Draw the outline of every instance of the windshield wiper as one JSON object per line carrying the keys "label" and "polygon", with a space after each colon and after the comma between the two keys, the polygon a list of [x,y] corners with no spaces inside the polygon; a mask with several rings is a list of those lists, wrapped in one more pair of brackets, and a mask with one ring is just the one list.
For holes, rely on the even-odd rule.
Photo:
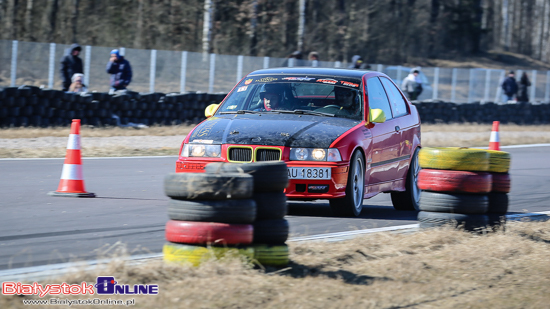
{"label": "windshield wiper", "polygon": [[237,110],[239,111],[230,111],[220,112],[220,114],[243,114],[247,113],[254,114],[258,114],[262,112],[258,111],[242,110]]}
{"label": "windshield wiper", "polygon": [[316,115],[323,116],[331,117],[335,117],[335,115],[333,114],[321,112],[315,111],[306,110],[302,110],[298,109],[299,110],[294,110],[293,113],[298,114]]}

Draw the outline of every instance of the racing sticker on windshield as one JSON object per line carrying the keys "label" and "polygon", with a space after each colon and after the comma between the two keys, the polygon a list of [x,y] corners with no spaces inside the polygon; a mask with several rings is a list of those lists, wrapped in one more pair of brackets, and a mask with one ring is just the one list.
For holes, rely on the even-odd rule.
{"label": "racing sticker on windshield", "polygon": [[338,81],[333,79],[319,79],[316,81],[322,83],[326,84],[330,84],[334,85],[334,84],[338,83]]}
{"label": "racing sticker on windshield", "polygon": [[270,77],[266,77],[256,80],[256,82],[260,82],[265,83],[274,81],[278,80],[278,78]]}
{"label": "racing sticker on windshield", "polygon": [[346,81],[340,81],[341,84],[345,86],[354,87],[359,87],[359,84],[353,83]]}
{"label": "racing sticker on windshield", "polygon": [[283,80],[296,81],[311,81],[316,79],[317,78],[307,77],[287,77],[283,78]]}
{"label": "racing sticker on windshield", "polygon": [[237,105],[231,105],[227,107],[228,110],[232,110],[237,108]]}
{"label": "racing sticker on windshield", "polygon": [[244,84],[247,85],[248,85],[254,80],[252,79],[247,79],[249,80],[245,80]]}
{"label": "racing sticker on windshield", "polygon": [[238,88],[237,92],[239,92],[246,91],[248,87],[249,86],[242,86]]}

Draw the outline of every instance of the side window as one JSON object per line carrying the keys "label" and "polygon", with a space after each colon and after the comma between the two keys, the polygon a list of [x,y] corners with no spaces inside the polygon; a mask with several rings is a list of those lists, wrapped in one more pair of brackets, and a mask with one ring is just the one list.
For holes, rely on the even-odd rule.
{"label": "side window", "polygon": [[397,89],[393,83],[386,78],[380,77],[388,96],[393,113],[394,117],[399,117],[407,114],[408,113],[406,104],[398,89]]}
{"label": "side window", "polygon": [[373,77],[367,80],[368,101],[370,109],[380,109],[384,111],[387,120],[391,119],[393,118],[392,113],[389,102],[384,89],[381,83],[377,77]]}

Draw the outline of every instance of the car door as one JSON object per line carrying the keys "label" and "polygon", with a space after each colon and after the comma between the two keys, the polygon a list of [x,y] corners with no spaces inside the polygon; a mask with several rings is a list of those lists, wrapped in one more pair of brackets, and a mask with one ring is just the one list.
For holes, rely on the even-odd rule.
{"label": "car door", "polygon": [[396,178],[399,165],[398,155],[399,151],[400,134],[396,129],[396,122],[393,116],[388,97],[382,84],[378,77],[372,77],[367,80],[367,98],[369,110],[376,109],[382,109],[386,116],[386,121],[382,123],[372,123],[369,127],[372,135],[373,143],[371,158],[370,163],[367,158],[367,169],[370,173],[369,185],[380,183],[388,182]]}
{"label": "car door", "polygon": [[413,125],[416,123],[410,119],[410,112],[407,107],[407,104],[401,93],[393,83],[388,79],[384,77],[380,77],[380,78],[388,96],[394,119],[396,131],[399,136],[398,156],[399,164],[399,171],[397,177],[401,178],[405,177],[405,174],[408,169],[409,160],[412,152],[413,140],[416,129]]}

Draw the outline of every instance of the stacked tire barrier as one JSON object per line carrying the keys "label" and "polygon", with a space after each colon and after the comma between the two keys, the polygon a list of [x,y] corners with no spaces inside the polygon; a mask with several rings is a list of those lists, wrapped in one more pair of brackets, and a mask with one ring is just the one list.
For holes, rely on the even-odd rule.
{"label": "stacked tire barrier", "polygon": [[133,123],[140,123],[146,125],[165,125],[198,123],[204,119],[204,110],[209,104],[221,102],[226,94],[214,94],[194,92],[182,93],[140,93],[129,91],[113,94],[98,92],[94,92],[78,94],[49,89],[43,89],[33,86],[22,86],[20,87],[10,87],[0,90],[0,127],[37,127],[68,126],[73,119],[80,119],[82,125],[105,126],[126,126]]}
{"label": "stacked tire barrier", "polygon": [[166,176],[164,182],[165,193],[170,199],[168,210],[169,220],[166,225],[165,232],[167,243],[163,246],[164,261],[169,262],[188,264],[198,266],[205,260],[221,258],[228,255],[239,255],[250,260],[254,259],[254,249],[251,245],[253,238],[253,225],[256,215],[256,203],[251,199],[253,192],[253,177],[247,174],[235,173],[216,174],[194,173],[173,173]]}
{"label": "stacked tire barrier", "polygon": [[283,219],[287,212],[287,204],[284,190],[288,185],[288,175],[286,163],[279,161],[275,162],[249,163],[240,164],[228,163],[214,163],[208,164],[205,168],[206,174],[223,175],[237,173],[243,173],[252,175],[254,179],[254,190],[253,199],[256,205],[256,220],[252,223],[254,232],[253,244],[255,260],[262,266],[273,266],[278,267],[287,265],[289,262],[289,252],[288,247],[285,242],[288,238],[289,230],[288,220]]}
{"label": "stacked tire barrier", "polygon": [[509,170],[511,162],[511,158],[508,152],[493,150],[486,150],[489,154],[490,158],[489,167],[489,172],[491,175],[492,182],[491,187],[491,191],[488,196],[489,200],[488,213],[489,224],[494,227],[497,227],[506,222],[506,214],[508,210],[509,202],[508,194],[511,188],[511,179],[509,174]]}
{"label": "stacked tire barrier", "polygon": [[412,103],[417,107],[423,123],[491,123],[495,120],[499,120],[502,123],[527,124],[546,124],[550,123],[550,103],[543,103],[537,104],[522,102],[515,104],[498,104],[490,102],[484,103],[477,102],[460,104],[450,102],[436,101],[425,102],[423,101],[416,101]]}
{"label": "stacked tire barrier", "polygon": [[[505,186],[510,184],[508,172],[511,158],[507,152],[465,148],[442,148],[422,148],[419,154],[419,163],[422,169],[418,176],[418,185],[422,192],[419,205],[420,210],[418,217],[420,228],[427,228],[450,224],[461,226],[466,230],[471,231],[482,229],[488,226],[496,228],[500,225],[503,216],[508,211],[508,200],[502,196]],[[498,182],[495,186],[494,174]],[[504,184],[499,187],[500,182]]]}

